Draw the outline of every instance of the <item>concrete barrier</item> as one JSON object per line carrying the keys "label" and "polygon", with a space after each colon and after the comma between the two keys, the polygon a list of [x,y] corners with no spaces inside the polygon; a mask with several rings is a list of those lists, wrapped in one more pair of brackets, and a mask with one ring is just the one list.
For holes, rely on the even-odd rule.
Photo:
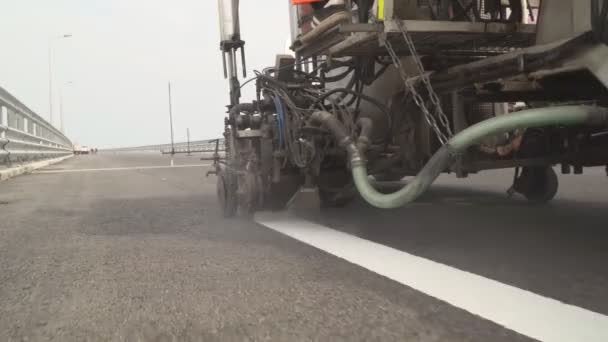
{"label": "concrete barrier", "polygon": [[17,176],[33,172],[35,170],[49,166],[63,161],[67,159],[72,157],[74,155],[68,155],[61,157],[39,161],[10,167],[4,169],[0,169],[0,181],[4,181]]}

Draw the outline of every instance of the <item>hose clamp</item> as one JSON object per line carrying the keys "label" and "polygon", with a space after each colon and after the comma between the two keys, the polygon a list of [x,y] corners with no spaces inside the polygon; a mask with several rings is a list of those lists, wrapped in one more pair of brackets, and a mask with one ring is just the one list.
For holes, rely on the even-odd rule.
{"label": "hose clamp", "polygon": [[353,168],[361,166],[365,166],[365,161],[363,160],[359,157],[355,158],[351,158],[350,162],[351,166],[351,168]]}

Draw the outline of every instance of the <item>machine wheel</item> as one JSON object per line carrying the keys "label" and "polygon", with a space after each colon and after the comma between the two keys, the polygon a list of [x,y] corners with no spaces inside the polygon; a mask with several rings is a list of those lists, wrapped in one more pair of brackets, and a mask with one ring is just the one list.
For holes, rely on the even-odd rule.
{"label": "machine wheel", "polygon": [[521,174],[517,179],[514,186],[515,190],[525,196],[528,201],[533,204],[543,204],[552,200],[556,195],[558,188],[558,177],[552,167],[528,167],[523,169]]}
{"label": "machine wheel", "polygon": [[228,174],[224,172],[219,172],[217,179],[217,195],[222,212],[224,217],[228,218],[236,216],[238,205],[236,193],[236,177],[232,177]]}

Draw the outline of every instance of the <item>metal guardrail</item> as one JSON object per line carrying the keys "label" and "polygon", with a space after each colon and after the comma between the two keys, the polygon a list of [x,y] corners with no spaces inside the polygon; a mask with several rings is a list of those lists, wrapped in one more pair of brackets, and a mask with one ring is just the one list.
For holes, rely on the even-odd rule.
{"label": "metal guardrail", "polygon": [[[217,139],[211,139],[207,140],[200,140],[196,141],[173,143],[174,153],[192,153],[215,152],[216,144]],[[172,144],[160,144],[158,145],[152,145],[132,147],[105,149],[99,150],[102,152],[152,152],[166,154],[170,154],[172,150]],[[224,139],[222,137],[219,141],[219,151],[225,151]]]}
{"label": "metal guardrail", "polygon": [[172,154],[170,153],[180,154],[187,153],[185,154],[196,153],[211,152],[215,152],[217,143],[218,145],[218,152],[222,152],[225,151],[224,138],[220,139],[216,139],[182,143],[174,144],[173,150],[170,143],[168,147],[161,149],[161,153],[166,154]]}
{"label": "metal guardrail", "polygon": [[63,156],[73,153],[73,149],[72,142],[63,134],[57,129],[26,106],[0,86],[0,166],[27,162],[35,160],[51,158]]}

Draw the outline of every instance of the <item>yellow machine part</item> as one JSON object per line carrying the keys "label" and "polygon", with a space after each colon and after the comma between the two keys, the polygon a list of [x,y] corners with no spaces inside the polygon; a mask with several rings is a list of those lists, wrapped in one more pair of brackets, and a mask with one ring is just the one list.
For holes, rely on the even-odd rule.
{"label": "yellow machine part", "polygon": [[384,0],[378,0],[377,17],[378,20],[383,21],[384,19]]}

